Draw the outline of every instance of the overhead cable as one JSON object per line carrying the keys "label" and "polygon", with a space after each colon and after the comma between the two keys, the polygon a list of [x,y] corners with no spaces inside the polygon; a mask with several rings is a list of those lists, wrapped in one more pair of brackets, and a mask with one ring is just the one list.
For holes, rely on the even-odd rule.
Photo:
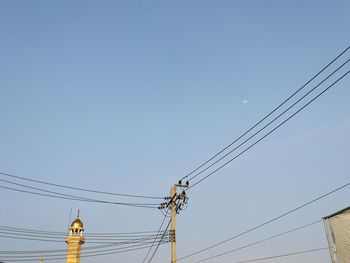
{"label": "overhead cable", "polygon": [[317,99],[341,80],[350,73],[350,71],[348,71],[340,77],[330,85],[324,89],[319,93],[300,108],[286,119],[260,138],[245,149],[238,154],[233,157],[205,176],[191,185],[188,189],[189,190],[200,183],[220,170],[249,150],[267,137],[274,132],[291,119],[299,113]]}
{"label": "overhead cable", "polygon": [[[151,263],[155,255],[158,250],[160,245],[161,245],[161,243],[164,238],[165,234],[163,234],[161,238],[161,241],[159,241],[155,249],[147,263]],[[168,229],[170,225],[171,221],[170,219],[164,232],[164,233],[167,232]]]}
{"label": "overhead cable", "polygon": [[[134,240],[119,242],[104,243],[103,245],[82,247],[82,251],[93,250],[112,247],[123,246],[133,244],[149,244],[153,243],[155,238],[152,238],[148,240]],[[39,250],[34,250],[8,251],[0,251],[0,256],[3,255],[19,255],[17,254],[23,255],[43,253],[46,254],[50,254],[60,252],[66,253],[66,249],[52,249],[50,250],[43,250],[37,251]],[[91,243],[87,240],[85,240],[85,243]],[[159,235],[156,239],[160,239]],[[62,243],[62,240],[59,242]],[[168,241],[167,238],[166,241]]]}
{"label": "overhead cable", "polygon": [[[29,191],[21,189],[6,186],[0,185],[0,188],[29,194],[34,195],[43,196],[60,199],[71,200],[85,202],[116,205],[127,206],[145,208],[150,208],[154,209],[157,208],[158,204],[154,203],[156,204],[131,203],[115,202],[111,201],[94,199],[72,195],[69,195],[51,191],[46,190],[42,189],[38,190],[43,192],[54,193],[52,194],[48,194],[37,192]],[[35,187],[28,186],[24,186],[27,188],[33,188]]]}
{"label": "overhead cable", "polygon": [[[142,231],[122,232],[84,232],[84,236],[120,236],[149,235],[154,234],[158,232],[158,230],[150,230],[146,231]],[[68,234],[65,232],[53,231],[43,230],[33,229],[23,228],[19,228],[17,227],[0,225],[0,229],[12,230],[16,232],[20,232],[35,233],[43,234],[58,235],[65,236]]]}
{"label": "overhead cable", "polygon": [[1,172],[0,171],[0,175],[4,176],[18,179],[32,182],[42,184],[58,187],[68,189],[80,191],[95,193],[109,195],[120,196],[138,198],[158,199],[163,199],[162,197],[143,195],[136,195],[132,194],[116,193],[98,190],[89,189],[80,187],[75,187],[54,183],[48,182],[40,180],[32,179],[7,173]]}
{"label": "overhead cable", "polygon": [[[167,215],[169,211],[169,209],[167,209],[165,213],[162,221],[160,226],[158,230],[157,236],[157,238],[160,233],[164,223],[167,217]],[[148,257],[152,249],[155,244],[156,240],[157,242],[156,237],[153,242],[151,247],[149,249],[142,263],[144,263]],[[161,239],[162,241],[162,238]]]}
{"label": "overhead cable", "polygon": [[308,254],[316,252],[323,251],[328,249],[328,247],[321,247],[323,248],[319,248],[308,250],[294,252],[283,254],[276,255],[259,258],[257,258],[245,260],[235,261],[231,263],[247,263],[254,262],[263,261],[280,258],[295,256],[304,254]]}
{"label": "overhead cable", "polygon": [[322,199],[339,191],[349,186],[350,186],[350,182],[347,183],[337,188],[309,201],[290,210],[277,216],[262,223],[258,225],[248,229],[238,234],[225,239],[205,248],[192,253],[188,255],[182,257],[177,260],[178,261],[185,259],[204,252],[205,251],[212,249],[230,241],[247,234],[274,222],[291,214]]}
{"label": "overhead cable", "polygon": [[[86,258],[91,257],[102,256],[120,253],[135,251],[148,248],[151,246],[149,245],[145,245],[141,246],[134,246],[131,248],[127,248],[115,249],[111,251],[107,252],[99,252],[93,253],[87,252],[81,255],[81,258]],[[6,259],[6,262],[36,262],[38,259],[38,257],[32,256],[30,257],[20,258],[18,257],[14,258]],[[66,254],[62,254],[58,256],[49,257],[51,256],[45,256],[45,261],[52,260],[60,260],[65,259],[70,257],[64,255]],[[164,244],[168,242],[163,240],[160,244]],[[2,260],[1,256],[0,260]]]}
{"label": "overhead cable", "polygon": [[189,177],[190,176],[207,164],[213,160],[225,151],[242,138],[259,125],[279,109],[291,99],[301,91],[310,83],[322,73],[335,62],[342,56],[350,49],[350,45],[338,55],[330,62],[316,74],[311,78],[304,84],[287,98],[270,112],[241,135],[236,139],[230,143],[203,163],[187,174],[180,180],[182,180]]}
{"label": "overhead cable", "polygon": [[286,235],[314,225],[318,223],[322,222],[322,220],[318,220],[311,223],[283,232],[255,242],[237,248],[212,256],[196,261],[193,263],[198,263],[203,262],[229,254],[248,248],[265,242],[270,241],[279,237],[285,236]]}

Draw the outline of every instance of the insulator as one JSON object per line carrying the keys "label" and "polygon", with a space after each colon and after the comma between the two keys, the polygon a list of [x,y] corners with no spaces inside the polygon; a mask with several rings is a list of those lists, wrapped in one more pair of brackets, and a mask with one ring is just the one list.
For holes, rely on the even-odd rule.
{"label": "insulator", "polygon": [[189,186],[189,181],[186,181],[186,185]]}
{"label": "insulator", "polygon": [[181,185],[182,184],[182,180],[179,180],[178,184]]}

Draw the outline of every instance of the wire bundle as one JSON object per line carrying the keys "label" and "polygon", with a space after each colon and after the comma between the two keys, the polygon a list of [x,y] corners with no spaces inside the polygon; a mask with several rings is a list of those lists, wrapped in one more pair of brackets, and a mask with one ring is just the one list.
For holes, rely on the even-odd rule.
{"label": "wire bundle", "polygon": [[[169,242],[169,233],[166,231],[144,231],[140,232],[108,233],[92,233],[84,235],[85,239],[85,243],[89,244],[98,243],[102,243],[99,245],[82,247],[82,257],[86,257],[99,256],[139,250],[149,248],[157,241],[160,245],[165,244]],[[10,227],[0,226],[1,238],[5,233],[7,238],[26,239],[48,242],[57,242],[62,243],[67,234],[63,232],[43,231],[28,229]],[[54,249],[50,250],[5,251],[0,251],[0,260],[9,261],[37,261],[41,254],[45,255],[45,260],[56,260],[66,258],[67,249]]]}
{"label": "wire bundle", "polygon": [[271,111],[230,143],[193,170],[180,179],[182,180],[187,179],[191,184],[190,189],[194,187],[216,173],[249,150],[269,136],[311,104],[346,77],[350,72],[349,62],[350,60],[349,51],[350,47],[348,47],[343,51],[298,89]]}
{"label": "wire bundle", "polygon": [[[59,188],[76,192],[86,192],[101,195],[115,196],[127,198],[149,199],[162,200],[162,197],[142,195],[136,195],[119,193],[115,193],[97,190],[89,189],[78,187],[74,187],[42,181],[19,176],[7,173],[0,172],[0,182],[2,182],[0,188],[13,191],[35,195],[61,199],[103,204],[117,205],[142,208],[146,208],[157,209],[160,203],[130,202],[125,202],[102,199],[98,199],[90,197],[82,196],[75,194],[63,193],[56,190],[51,190],[47,187],[51,187],[55,189]],[[37,187],[38,184],[47,186],[45,188]],[[23,181],[28,183],[22,183]],[[1,179],[6,178],[8,179]]]}

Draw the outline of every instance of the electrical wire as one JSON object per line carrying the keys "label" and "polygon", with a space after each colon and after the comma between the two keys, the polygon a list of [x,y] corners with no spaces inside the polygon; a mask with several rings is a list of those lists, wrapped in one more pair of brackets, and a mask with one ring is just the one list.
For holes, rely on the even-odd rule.
{"label": "electrical wire", "polygon": [[[99,252],[92,254],[86,255],[86,253],[82,255],[81,254],[81,258],[91,257],[108,255],[113,254],[121,253],[139,250],[149,248],[149,245],[145,246],[140,246],[136,248],[133,248],[121,249],[109,252]],[[37,261],[38,259],[38,257],[34,257],[33,255],[33,257],[23,258],[18,258],[6,259],[7,262],[13,262],[13,261],[17,262],[21,262],[25,261],[28,262]],[[67,257],[62,254],[62,258],[61,256],[55,257],[45,257],[45,261],[48,260],[57,260],[66,259]],[[158,244],[164,244],[167,242],[163,242],[161,243]],[[1,257],[0,259],[1,261]]]}
{"label": "electrical wire", "polygon": [[[167,218],[167,213],[168,215],[169,208],[168,208],[165,213],[164,217],[158,230],[157,236],[157,238],[160,233],[166,218]],[[144,263],[148,257],[154,245],[155,245],[156,239],[154,239],[154,240],[151,247],[149,249],[142,263]]]}
{"label": "electrical wire", "polygon": [[189,190],[217,172],[237,158],[249,150],[257,144],[263,140],[291,119],[308,106],[322,95],[336,84],[346,76],[350,73],[350,71],[348,71],[340,77],[330,85],[309,101],[300,108],[290,116],[271,130],[266,134],[238,154],[214,170],[190,186],[188,189]]}
{"label": "electrical wire", "polygon": [[[84,236],[129,236],[138,235],[154,234],[158,232],[158,230],[149,231],[151,230],[147,231],[143,231],[123,232],[114,232],[116,233],[108,232],[93,232],[85,233],[84,231]],[[37,233],[50,234],[54,235],[67,236],[67,233],[65,232],[51,231],[43,230],[31,229],[14,227],[10,226],[6,226],[0,225],[0,229],[4,229],[13,231],[18,232]]]}
{"label": "electrical wire", "polygon": [[286,231],[279,234],[274,235],[270,237],[257,241],[253,243],[236,248],[213,256],[202,259],[195,262],[193,263],[198,263],[203,262],[216,258],[229,254],[239,251],[243,249],[247,248],[266,242],[285,235],[292,233],[297,231],[314,225],[318,223],[322,222],[322,220],[318,220],[311,223]]}
{"label": "electrical wire", "polygon": [[[52,239],[48,238],[32,237],[25,237],[21,236],[11,235],[0,234],[0,237],[3,238],[13,239],[26,240],[37,241],[46,242],[50,242],[63,243],[61,242],[65,239]],[[136,240],[132,241],[128,240],[120,241],[120,239],[117,243],[117,240],[109,240],[107,241],[88,241],[85,243],[96,244],[112,244],[110,245],[125,244],[122,242],[135,243],[148,243],[146,242],[141,242]],[[149,238],[147,239],[143,239],[146,240],[154,240],[154,238]]]}
{"label": "electrical wire", "polygon": [[9,235],[1,235],[0,233],[0,237],[3,238],[17,239],[26,240],[40,241],[47,242],[53,242],[62,243],[62,239],[61,241],[52,239],[35,238],[33,238],[17,237]]}
{"label": "electrical wire", "polygon": [[18,179],[32,182],[42,184],[58,187],[68,189],[80,191],[95,193],[109,195],[120,196],[138,198],[158,199],[163,199],[162,197],[143,195],[134,195],[130,194],[116,193],[104,191],[90,189],[78,187],[73,187],[65,185],[48,182],[43,181],[19,176],[7,173],[1,172],[0,171],[0,175]]}
{"label": "electrical wire", "polygon": [[[117,251],[123,250],[131,248],[135,248],[145,246],[145,244],[136,244],[127,246],[124,247],[108,249],[104,249],[96,251],[87,251],[85,250],[81,252],[82,254],[87,255],[104,252]],[[37,256],[35,255],[26,255],[20,254],[22,255],[7,255],[1,256],[3,260],[4,259],[15,259],[13,258],[20,259],[26,259],[31,258]],[[59,253],[58,252],[49,254],[45,254],[48,257],[67,256],[66,255],[67,250],[66,250]],[[40,252],[40,254],[44,254],[43,252]]]}
{"label": "electrical wire", "polygon": [[[155,249],[150,258],[148,261],[148,263],[152,263],[151,262],[153,259],[157,251],[158,250],[161,243],[162,242],[158,242],[156,249]],[[164,237],[165,233],[168,229],[170,225],[171,221],[170,219],[165,230],[164,234],[162,236],[161,241]]]}
{"label": "electrical wire", "polygon": [[[82,250],[82,254],[87,255],[97,253],[115,251],[123,250],[131,248],[139,247],[151,244],[151,242],[147,242],[149,243],[131,244],[133,243],[127,244],[125,244],[125,246],[114,248],[103,247],[101,248],[96,248],[92,249],[92,247],[87,247],[90,249],[84,248]],[[28,255],[31,254],[36,254],[40,253],[44,254],[44,250],[39,252],[35,253],[31,253],[23,254],[25,253],[9,254],[5,254],[0,256],[4,259],[11,258],[24,258],[33,257],[33,255]],[[55,252],[45,253],[46,256],[50,257],[61,256],[65,256],[67,251],[65,248],[65,250],[61,249],[63,250],[56,250]],[[169,242],[169,240],[162,240],[162,244],[163,242],[164,244]],[[89,251],[91,250],[98,250],[96,251]]]}
{"label": "electrical wire", "polygon": [[[6,227],[0,226],[0,231],[5,231],[5,232],[22,234],[35,235],[44,236],[55,237],[59,237],[59,238],[68,236],[67,235],[67,234],[63,232],[38,231],[26,229],[22,229],[10,227]],[[159,232],[157,231],[151,231],[153,232],[137,234],[134,232],[129,233],[125,232],[126,233],[116,235],[112,235],[112,233],[108,235],[106,235],[84,234],[85,237],[89,237],[89,239],[116,239],[131,238],[150,237],[155,236]]]}
{"label": "electrical wire", "polygon": [[242,138],[259,125],[279,109],[291,99],[301,91],[310,83],[316,78],[330,66],[342,56],[350,49],[350,45],[338,55],[330,62],[324,67],[316,74],[303,85],[287,98],[264,117],[247,130],[241,135],[218,152],[196,168],[184,176],[181,180],[183,180],[193,174],[201,168],[213,160],[222,153]]}
{"label": "electrical wire", "polygon": [[323,251],[328,249],[328,247],[321,247],[323,248],[319,248],[308,250],[294,252],[283,254],[270,256],[259,258],[245,260],[235,261],[232,263],[247,263],[261,261],[269,260],[274,259],[286,257],[289,257],[298,255],[307,254],[315,252]]}
{"label": "electrical wire", "polygon": [[269,224],[287,216],[301,209],[322,199],[349,186],[350,186],[350,182],[347,183],[337,188],[307,202],[282,214],[275,217],[260,224],[242,232],[238,234],[216,243],[203,249],[197,251],[190,254],[177,259],[177,261],[179,261],[193,256],[199,254],[228,242],[232,240],[247,234]]}
{"label": "electrical wire", "polygon": [[0,186],[0,188],[14,191],[24,193],[35,195],[44,196],[48,197],[61,199],[78,201],[87,202],[98,203],[107,204],[118,205],[135,207],[144,208],[149,208],[156,209],[158,205],[159,204],[149,204],[135,203],[131,203],[115,202],[103,200],[93,199],[82,197],[72,195],[68,195],[51,191],[43,190],[39,191],[55,193],[55,195],[36,192],[10,187],[4,186]]}
{"label": "electrical wire", "polygon": [[[12,181],[1,179],[0,180],[1,181],[10,184],[22,187],[27,188],[44,192],[48,193],[52,193],[52,194],[64,196],[76,198],[80,198],[86,200],[96,200],[94,199],[90,199],[83,197],[73,195],[69,195],[53,191],[46,190],[44,189],[31,186],[14,182]],[[159,205],[154,203],[152,204],[141,204],[144,205]],[[124,204],[126,203],[113,202],[116,204]],[[131,204],[140,205],[140,203],[128,203]],[[103,200],[102,202],[104,202]]]}
{"label": "electrical wire", "polygon": [[[147,244],[153,243],[154,238],[150,238],[152,239],[147,239],[146,241],[142,240],[132,240],[128,242],[124,241],[125,242],[121,242],[105,243],[104,245],[92,246],[84,247],[83,246],[82,251],[99,249],[104,248],[119,246],[121,246],[133,244],[142,244],[149,243]],[[0,251],[0,255],[8,255],[27,254],[34,254],[43,253],[48,254],[60,252],[66,252],[66,249],[54,249],[52,250],[39,250],[41,251],[35,250],[14,251]],[[159,236],[155,238],[159,238]],[[90,242],[86,242],[84,243],[88,243]],[[59,242],[62,243],[62,242],[63,241]],[[166,234],[165,232],[164,235]]]}
{"label": "electrical wire", "polygon": [[[87,237],[89,242],[91,243],[93,242],[100,241],[99,243],[115,242],[136,241],[144,241],[151,240],[157,237],[158,232],[157,235],[150,235],[122,237]],[[62,241],[66,236],[48,235],[29,233],[15,232],[7,230],[1,230],[0,228],[0,234],[7,235],[7,236],[15,238],[19,236],[20,237],[28,237],[41,240],[40,239],[42,238]]]}
{"label": "electrical wire", "polygon": [[188,179],[189,182],[206,171],[225,158],[245,144],[256,136],[276,121],[282,116],[286,114],[288,111],[294,107],[305,98],[321,85],[337,72],[347,64],[350,60],[349,58],[347,61],[346,61],[329,75],[320,82],[300,98],[295,102],[276,117],[269,122],[237,146],[224,155],[214,162],[205,168]]}

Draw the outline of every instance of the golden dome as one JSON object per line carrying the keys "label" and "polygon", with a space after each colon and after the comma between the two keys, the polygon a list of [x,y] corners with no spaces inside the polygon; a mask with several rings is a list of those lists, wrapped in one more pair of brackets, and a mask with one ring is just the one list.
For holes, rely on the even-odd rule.
{"label": "golden dome", "polygon": [[76,229],[83,229],[83,225],[82,221],[78,218],[77,218],[72,222],[71,227],[71,228]]}

